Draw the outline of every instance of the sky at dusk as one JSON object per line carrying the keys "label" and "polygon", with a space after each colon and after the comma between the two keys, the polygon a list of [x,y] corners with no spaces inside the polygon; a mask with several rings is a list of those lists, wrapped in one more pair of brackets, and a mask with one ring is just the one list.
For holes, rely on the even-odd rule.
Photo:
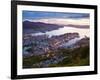
{"label": "sky at dusk", "polygon": [[61,12],[52,12],[38,11],[31,11],[23,10],[22,15],[23,20],[34,20],[43,19],[56,18],[62,18],[66,19],[67,18],[76,19],[85,18],[89,18],[89,14],[87,13],[75,13]]}

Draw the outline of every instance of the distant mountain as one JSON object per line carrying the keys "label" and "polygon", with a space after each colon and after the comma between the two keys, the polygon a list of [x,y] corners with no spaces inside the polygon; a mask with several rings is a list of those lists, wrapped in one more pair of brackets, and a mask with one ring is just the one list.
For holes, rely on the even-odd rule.
{"label": "distant mountain", "polygon": [[65,25],[63,26],[68,26],[78,28],[89,28],[89,25],[77,25],[67,24],[69,25]]}
{"label": "distant mountain", "polygon": [[54,24],[50,24],[41,22],[36,22],[24,21],[23,23],[23,27],[24,33],[28,33],[27,32],[29,33],[33,32],[31,33],[44,32],[58,29],[59,28],[64,27],[59,25]]}
{"label": "distant mountain", "polygon": [[79,28],[89,28],[90,24],[90,20],[86,18],[84,19],[66,19],[68,18],[64,19],[57,19],[54,18],[50,19],[44,19],[34,20],[30,20],[33,22],[40,22],[48,24],[54,24],[63,26],[67,26]]}

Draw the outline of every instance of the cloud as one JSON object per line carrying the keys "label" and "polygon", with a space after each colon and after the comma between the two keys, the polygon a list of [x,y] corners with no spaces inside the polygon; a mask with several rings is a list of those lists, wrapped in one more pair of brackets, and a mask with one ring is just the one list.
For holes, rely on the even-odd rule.
{"label": "cloud", "polygon": [[36,22],[40,22],[52,24],[65,25],[70,25],[68,24],[75,25],[90,25],[90,20],[88,18],[76,19],[68,19],[70,18],[66,19],[63,19],[59,18],[61,19],[55,18],[50,18],[48,19],[43,19],[35,20],[31,20],[29,21]]}

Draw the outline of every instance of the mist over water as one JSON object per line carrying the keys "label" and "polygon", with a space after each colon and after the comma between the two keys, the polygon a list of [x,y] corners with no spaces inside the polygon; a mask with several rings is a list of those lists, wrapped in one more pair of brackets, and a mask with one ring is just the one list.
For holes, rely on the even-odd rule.
{"label": "mist over water", "polygon": [[31,34],[34,36],[41,35],[45,35],[43,34],[49,35],[49,37],[53,36],[57,36],[67,33],[79,33],[80,38],[82,38],[86,36],[89,37],[90,30],[88,29],[90,28],[78,28],[66,26],[62,27],[64,28],[60,28],[56,30],[48,31],[44,33],[40,32],[39,33],[35,33]]}
{"label": "mist over water", "polygon": [[49,37],[62,35],[66,33],[79,33],[80,38],[79,36],[79,38],[75,38],[71,40],[64,44],[62,45],[66,47],[67,47],[72,45],[76,43],[76,42],[80,40],[86,36],[89,37],[90,35],[89,36],[90,31],[89,28],[78,28],[66,26],[62,27],[64,28],[60,28],[56,30],[48,31],[44,33],[39,32],[39,33],[32,34],[33,36],[36,35],[34,36],[40,35],[44,35],[45,34],[49,36]]}

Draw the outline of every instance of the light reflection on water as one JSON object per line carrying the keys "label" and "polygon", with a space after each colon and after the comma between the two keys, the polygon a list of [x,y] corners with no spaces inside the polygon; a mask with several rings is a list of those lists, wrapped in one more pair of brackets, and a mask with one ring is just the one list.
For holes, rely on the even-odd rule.
{"label": "light reflection on water", "polygon": [[67,33],[75,33],[73,32],[78,33],[79,33],[80,38],[83,38],[85,36],[89,37],[90,30],[88,29],[90,28],[78,28],[66,26],[62,27],[64,28],[58,28],[60,29],[49,31],[44,33],[38,32],[40,33],[34,33],[31,35],[44,35],[45,34],[51,36],[49,37],[53,36],[57,36]]}

